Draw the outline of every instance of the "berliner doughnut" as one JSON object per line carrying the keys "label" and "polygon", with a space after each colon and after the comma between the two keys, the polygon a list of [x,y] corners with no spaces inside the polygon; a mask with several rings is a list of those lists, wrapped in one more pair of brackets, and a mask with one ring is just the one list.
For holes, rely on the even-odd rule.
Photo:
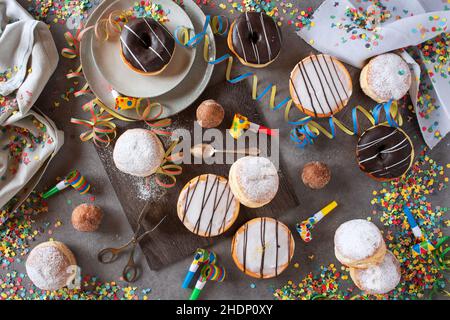
{"label": "berliner doughnut", "polygon": [[288,227],[282,223],[275,219],[266,217],[252,219],[240,227],[233,238],[231,250],[233,259],[237,267],[246,274],[253,277],[266,279],[275,277],[282,273],[288,266],[293,256],[295,247],[294,239]]}
{"label": "berliner doughnut", "polygon": [[377,102],[380,103],[386,102],[392,99],[394,100],[398,100],[405,96],[410,88],[412,79],[410,69],[407,63],[399,55],[392,53],[386,53],[371,59],[367,65],[362,70],[360,77],[360,85],[365,94]]}
{"label": "berliner doughnut", "polygon": [[234,196],[229,187],[227,179],[213,174],[204,174],[194,178],[186,184],[180,193],[177,204],[177,210],[178,216],[187,229],[196,234],[205,237],[211,237],[219,235],[225,232],[234,223],[238,216],[240,206],[239,202]]}
{"label": "berliner doughnut", "polygon": [[119,170],[125,173],[136,176],[145,177],[154,173],[159,167],[163,161],[165,152],[162,144],[158,137],[152,132],[147,129],[130,129],[126,131],[117,139],[113,153],[113,159],[116,166]]}
{"label": "berliner doughnut", "polygon": [[121,50],[121,57],[125,64],[134,71],[146,75],[156,75],[162,72],[168,65],[172,59],[175,49],[175,40],[173,36],[162,24],[151,18],[136,18],[125,24],[120,36]]}
{"label": "berliner doughnut", "polygon": [[366,269],[360,269],[350,268],[350,275],[356,286],[367,293],[372,294],[384,294],[394,289],[399,284],[401,277],[400,263],[394,255],[388,250],[380,264],[370,266]]}
{"label": "berliner doughnut", "polygon": [[253,156],[247,156],[237,160],[230,168],[229,177],[230,188],[238,200],[244,205],[251,208],[256,208],[261,207],[270,202],[275,196],[278,190],[279,180],[277,170],[273,163],[268,158]]}
{"label": "berliner doughnut", "polygon": [[297,64],[292,71],[290,76],[289,83],[290,94],[293,101],[300,111],[310,116],[317,117],[328,117],[334,115],[346,106],[352,94],[352,80],[345,66],[335,58],[324,54],[308,56]]}
{"label": "berliner doughnut", "polygon": [[368,129],[361,135],[357,144],[356,153],[358,164],[361,170],[374,179],[381,181],[391,180],[402,176],[409,170],[414,160],[414,149],[411,141],[407,134],[399,128],[391,127],[387,125],[381,124]]}
{"label": "berliner doughnut", "polygon": [[263,12],[245,12],[238,17],[231,25],[227,40],[229,49],[236,55],[241,63],[250,67],[261,68],[266,66],[273,62],[278,56],[281,50],[282,44],[282,39],[280,30],[277,24],[273,19]]}
{"label": "berliner doughnut", "polygon": [[375,224],[366,220],[360,219],[354,219],[346,222],[339,226],[335,233],[334,240],[336,258],[344,265],[355,268],[366,268],[373,264],[381,263],[386,252],[386,246],[381,233]]}
{"label": "berliner doughnut", "polygon": [[26,269],[28,276],[35,286],[43,290],[57,290],[62,288],[67,285],[69,280],[73,277],[73,271],[75,271],[68,267],[76,266],[76,260],[73,254],[65,244],[55,241],[51,241],[47,242],[44,242],[33,248],[28,257],[26,263]]}

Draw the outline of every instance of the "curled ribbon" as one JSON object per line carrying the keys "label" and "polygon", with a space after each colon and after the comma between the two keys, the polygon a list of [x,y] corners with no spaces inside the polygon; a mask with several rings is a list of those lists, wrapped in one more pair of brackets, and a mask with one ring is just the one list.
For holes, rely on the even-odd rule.
{"label": "curled ribbon", "polygon": [[[160,119],[164,111],[164,106],[157,102],[152,102],[148,99],[141,100],[136,108],[136,113],[140,120],[144,121],[150,128],[150,130],[159,135],[166,136],[170,136],[172,133],[166,130],[161,129],[168,126],[172,123],[170,118]],[[157,109],[157,112],[152,117],[152,111]],[[148,103],[143,107],[142,101],[144,100]]]}
{"label": "curled ribbon", "polygon": [[[177,179],[175,177],[182,174],[182,166],[172,163],[170,156],[173,150],[180,141],[179,139],[174,141],[168,149],[165,154],[163,159],[163,163],[161,165],[157,170],[155,174],[155,182],[160,186],[166,188],[171,188],[175,186]],[[163,178],[171,181],[167,183],[163,181]]]}
{"label": "curled ribbon", "polygon": [[397,127],[403,125],[403,120],[399,111],[397,101],[390,100],[389,102],[378,105],[370,112],[361,106],[357,106],[352,109],[352,122],[353,128],[349,128],[335,117],[328,118],[329,131],[315,121],[310,118],[304,118],[294,121],[289,121],[287,118],[290,111],[286,109],[285,117],[289,124],[297,126],[291,130],[290,137],[292,141],[298,145],[298,147],[303,148],[314,143],[315,139],[322,133],[329,139],[335,139],[337,129],[339,129],[346,134],[353,136],[358,134],[359,130],[358,112],[362,114],[373,126],[381,123],[381,114],[384,110],[386,121],[390,126]]}
{"label": "curled ribbon", "polygon": [[229,23],[226,17],[220,16],[216,16],[212,17],[208,15],[201,32],[192,36],[188,28],[181,26],[176,28],[174,32],[175,39],[178,44],[187,48],[191,48],[195,47],[204,39],[204,47],[203,49],[204,59],[207,63],[215,65],[227,61],[225,79],[230,83],[235,84],[247,78],[252,78],[252,99],[256,101],[261,101],[265,96],[269,95],[269,109],[275,111],[285,106],[285,120],[290,124],[297,127],[291,130],[290,138],[298,147],[303,148],[308,145],[313,144],[315,139],[322,133],[331,140],[336,136],[336,128],[349,135],[357,135],[359,126],[358,121],[358,111],[364,115],[373,125],[378,124],[381,111],[385,111],[387,123],[392,126],[401,126],[403,121],[398,110],[397,102],[390,101],[385,104],[376,106],[371,113],[361,106],[354,107],[352,111],[353,130],[350,129],[340,121],[334,117],[328,118],[330,130],[329,131],[313,120],[309,115],[294,121],[289,121],[289,115],[293,103],[291,98],[287,97],[276,103],[277,89],[276,84],[270,83],[258,93],[258,78],[256,74],[251,72],[244,73],[232,78],[233,56],[228,53],[216,59],[209,56],[210,48],[210,41],[207,31],[208,24],[210,25],[214,35],[226,36],[229,30]]}
{"label": "curled ribbon", "polygon": [[116,136],[117,135],[116,128],[116,124],[112,123],[113,117],[105,112],[100,108],[96,108],[95,100],[93,100],[83,106],[91,113],[91,118],[87,120],[75,118],[71,118],[71,123],[78,124],[90,129],[80,134],[80,139],[84,142],[88,141],[92,139],[96,146],[102,146],[107,147]]}
{"label": "curled ribbon", "polygon": [[287,97],[278,103],[275,102],[277,90],[277,86],[271,83],[258,94],[258,78],[255,73],[249,72],[233,77],[232,72],[234,57],[228,53],[216,59],[210,56],[210,40],[206,30],[210,24],[213,34],[225,37],[228,33],[229,29],[229,23],[227,18],[223,16],[212,16],[207,15],[202,31],[199,33],[191,36],[190,30],[182,26],[177,27],[174,32],[174,36],[177,43],[182,46],[188,48],[193,48],[199,45],[204,39],[203,53],[205,62],[215,65],[226,61],[227,64],[225,77],[228,82],[232,84],[235,84],[247,78],[252,78],[252,99],[258,101],[259,101],[270,92],[269,103],[269,108],[272,110],[277,110],[284,106],[289,107],[292,103],[291,97]]}

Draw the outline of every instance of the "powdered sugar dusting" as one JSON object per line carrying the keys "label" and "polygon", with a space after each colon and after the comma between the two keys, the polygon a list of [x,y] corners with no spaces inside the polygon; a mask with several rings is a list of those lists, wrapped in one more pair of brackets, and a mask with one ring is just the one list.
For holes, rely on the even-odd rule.
{"label": "powdered sugar dusting", "polygon": [[351,259],[361,260],[372,256],[380,246],[383,240],[380,232],[376,225],[366,220],[360,219],[355,219],[343,223],[336,231],[334,239],[337,250],[339,252],[344,256]]}
{"label": "powdered sugar dusting", "polygon": [[131,129],[124,132],[117,140],[113,153],[114,162],[119,170],[133,175],[144,176],[150,174],[159,167],[163,159],[164,155],[162,144],[157,137],[151,131],[143,129]]}
{"label": "powdered sugar dusting", "polygon": [[136,189],[136,194],[139,199],[144,200],[151,200],[156,201],[163,197],[168,190],[158,185],[153,177],[147,178],[138,177],[134,177],[133,181],[134,183],[133,185]]}
{"label": "powdered sugar dusting", "polygon": [[400,280],[401,276],[399,269],[399,263],[395,256],[390,252],[388,251],[385,256],[383,261],[381,264],[372,266],[366,269],[356,270],[355,273],[360,283],[363,290],[369,291],[376,294],[383,294],[388,292],[394,289],[398,284]]}
{"label": "powdered sugar dusting", "polygon": [[59,249],[50,245],[48,246],[40,246],[33,249],[30,254],[26,262],[26,267],[27,273],[32,282],[39,288],[45,290],[57,290],[65,286],[70,273],[67,268],[71,265],[69,261]]}
{"label": "powdered sugar dusting", "polygon": [[411,83],[411,73],[408,65],[398,54],[388,53],[379,56],[371,60],[368,76],[368,83],[373,92],[379,97],[385,100],[393,99],[397,100],[402,98],[406,94],[410,87]]}
{"label": "powdered sugar dusting", "polygon": [[273,164],[269,159],[262,157],[248,156],[238,160],[235,164],[237,167],[237,179],[239,179],[243,191],[247,197],[253,201],[262,201],[273,198],[278,190],[279,179],[277,170]]}

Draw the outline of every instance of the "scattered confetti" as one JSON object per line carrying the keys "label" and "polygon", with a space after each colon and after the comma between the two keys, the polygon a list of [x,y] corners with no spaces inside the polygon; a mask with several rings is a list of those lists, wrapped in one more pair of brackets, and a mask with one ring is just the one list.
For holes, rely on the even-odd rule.
{"label": "scattered confetti", "polygon": [[27,275],[13,271],[0,278],[0,300],[148,300],[148,294],[151,293],[151,289],[144,289],[140,290],[136,287],[127,286],[123,286],[115,282],[100,282],[97,277],[89,276],[85,276],[81,281],[81,289],[71,289],[65,288],[54,291],[47,291],[38,289],[28,281],[24,281],[27,277]]}
{"label": "scattered confetti", "polygon": [[38,148],[42,148],[46,144],[54,143],[52,139],[47,133],[46,126],[34,118],[32,122],[36,129],[38,134],[36,135],[28,129],[16,126],[5,126],[0,128],[0,131],[8,140],[6,144],[0,146],[1,150],[8,150],[8,170],[5,170],[3,176],[0,176],[0,180],[5,180],[8,173],[13,177],[16,173],[20,164],[28,165],[32,161],[39,161],[39,158],[30,158],[30,153],[34,152]]}
{"label": "scattered confetti", "polygon": [[[400,283],[395,290],[383,295],[368,295],[361,292],[349,279],[348,270],[343,266],[339,272],[334,265],[322,266],[318,274],[310,273],[297,284],[291,281],[281,288],[273,290],[275,299],[287,300],[331,299],[344,300],[352,299],[379,300],[391,299],[396,300],[412,300],[423,298],[432,298],[437,291],[449,295],[444,289],[447,281],[443,272],[437,265],[432,256],[422,257],[412,257],[411,247],[415,242],[415,238],[402,212],[402,206],[408,204],[423,232],[429,240],[434,241],[444,236],[441,228],[447,223],[444,217],[448,212],[450,208],[438,206],[434,208],[429,199],[430,195],[448,188],[448,181],[444,171],[444,167],[436,162],[427,155],[427,149],[423,148],[410,171],[402,178],[388,182],[382,183],[382,189],[374,191],[371,203],[375,208],[372,213],[388,230],[384,233],[387,246],[401,262],[402,278]],[[449,163],[445,167],[450,168]]]}
{"label": "scattered confetti", "polygon": [[[280,27],[284,23],[290,26],[294,26],[296,31],[306,28],[308,29],[313,28],[315,24],[312,18],[313,7],[309,7],[301,10],[296,3],[286,1],[278,0],[256,1],[258,0],[245,0],[237,1],[227,0],[219,3],[218,6],[223,10],[225,10],[232,14],[238,12],[240,13],[249,11],[264,12],[269,16],[271,16],[277,23]],[[211,1],[202,1],[204,5],[209,5],[213,7],[215,6],[215,2]]]}
{"label": "scattered confetti", "polygon": [[33,218],[37,215],[47,212],[48,208],[46,201],[36,192],[32,192],[25,202],[14,212],[9,211],[14,206],[16,199],[11,200],[4,208],[0,209],[0,267],[4,269],[14,262],[14,258],[19,258],[25,256],[30,251],[30,245],[36,238],[44,233],[47,226],[39,227],[35,227]]}
{"label": "scattered confetti", "polygon": [[436,74],[438,74],[445,79],[450,78],[450,33],[443,33],[435,38],[425,42],[419,45],[418,47],[421,51],[424,64],[425,63],[432,65],[432,69],[427,71],[431,79]]}
{"label": "scattered confetti", "polygon": [[28,12],[36,19],[44,22],[48,24],[58,24],[63,25],[68,24],[69,29],[74,29],[78,27],[82,21],[86,19],[89,11],[93,6],[100,1],[80,0],[74,0],[70,1],[62,0],[32,0],[27,8]]}

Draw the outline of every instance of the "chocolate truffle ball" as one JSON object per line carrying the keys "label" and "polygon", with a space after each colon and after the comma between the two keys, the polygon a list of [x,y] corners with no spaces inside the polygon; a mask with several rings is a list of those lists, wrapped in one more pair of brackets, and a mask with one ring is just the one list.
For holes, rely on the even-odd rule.
{"label": "chocolate truffle ball", "polygon": [[196,113],[197,121],[201,127],[206,128],[213,128],[219,126],[222,122],[224,118],[224,110],[222,106],[214,100],[210,99],[202,102],[198,107]]}
{"label": "chocolate truffle ball", "polygon": [[101,223],[103,216],[102,210],[98,207],[93,205],[87,204],[81,204],[74,209],[72,215],[72,224],[75,229],[79,231],[86,232],[91,232],[96,231],[99,227]]}
{"label": "chocolate truffle ball", "polygon": [[306,164],[303,168],[301,175],[302,180],[305,185],[312,189],[320,189],[326,186],[329,182],[331,178],[331,172],[327,165],[323,163],[317,161],[313,161]]}

